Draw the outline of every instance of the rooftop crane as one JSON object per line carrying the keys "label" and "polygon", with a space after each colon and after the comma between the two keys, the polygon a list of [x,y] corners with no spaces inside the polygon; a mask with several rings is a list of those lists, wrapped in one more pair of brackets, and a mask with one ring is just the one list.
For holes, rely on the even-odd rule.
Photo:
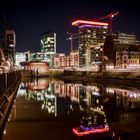
{"label": "rooftop crane", "polygon": [[109,26],[109,32],[112,33],[112,19],[113,17],[118,15],[119,13],[119,11],[118,11],[114,13],[111,13],[105,16],[98,19],[93,20],[95,21],[99,21],[109,18],[109,24],[110,28]]}
{"label": "rooftop crane", "polygon": [[66,40],[70,40],[71,42],[71,50],[73,50],[73,39],[77,39],[78,37],[77,38],[78,34],[74,33],[67,32],[67,35],[69,35],[68,39],[67,37]]}

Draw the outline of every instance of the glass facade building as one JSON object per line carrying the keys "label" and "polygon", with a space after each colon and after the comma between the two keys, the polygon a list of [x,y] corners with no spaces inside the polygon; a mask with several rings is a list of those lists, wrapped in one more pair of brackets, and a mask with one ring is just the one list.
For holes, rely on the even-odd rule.
{"label": "glass facade building", "polygon": [[79,33],[79,67],[89,66],[89,65],[93,64],[97,64],[102,62],[102,51],[103,51],[102,47],[105,40],[106,35],[108,31],[108,25],[107,23],[97,22],[85,21],[80,20],[73,22],[72,25],[77,26],[78,26]]}
{"label": "glass facade building", "polygon": [[56,52],[56,33],[52,32],[45,32],[47,33],[43,33],[41,36],[40,45],[41,43],[41,52],[44,53],[44,60],[46,60],[50,65],[51,67],[52,63],[53,65],[52,58]]}

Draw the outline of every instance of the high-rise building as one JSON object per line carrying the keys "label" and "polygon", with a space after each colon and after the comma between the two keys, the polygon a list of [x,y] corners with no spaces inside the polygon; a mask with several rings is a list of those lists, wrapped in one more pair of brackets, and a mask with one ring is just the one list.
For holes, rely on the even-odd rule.
{"label": "high-rise building", "polygon": [[4,45],[3,49],[4,53],[6,59],[9,59],[14,62],[12,63],[15,63],[15,53],[16,39],[16,35],[14,30],[5,30],[4,35]]}
{"label": "high-rise building", "polygon": [[111,34],[106,36],[105,44],[104,45],[104,55],[107,59],[105,63],[106,63],[106,66],[111,66],[117,68],[139,68],[140,62],[140,43],[137,39],[136,41],[136,36],[134,34],[130,34],[122,33],[118,32],[118,33]]}
{"label": "high-rise building", "polygon": [[105,40],[106,35],[108,31],[108,23],[99,22],[87,21],[81,20],[77,20],[73,22],[72,25],[77,26],[78,26],[79,32],[79,65],[80,67],[92,65],[90,64],[98,64],[102,62],[102,54],[103,50],[102,47]]}
{"label": "high-rise building", "polygon": [[41,47],[41,52],[44,53],[44,60],[48,62],[50,65],[51,67],[53,62],[52,59],[53,57],[56,52],[56,33],[52,32],[48,31],[50,32],[46,32],[41,35],[41,41],[40,39]]}

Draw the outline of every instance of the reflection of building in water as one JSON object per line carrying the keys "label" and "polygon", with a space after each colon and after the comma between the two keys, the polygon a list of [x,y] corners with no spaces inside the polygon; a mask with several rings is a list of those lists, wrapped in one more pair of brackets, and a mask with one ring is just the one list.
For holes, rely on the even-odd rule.
{"label": "reflection of building in water", "polygon": [[54,88],[54,93],[58,96],[64,97],[67,96],[71,98],[71,101],[76,102],[78,103],[79,101],[79,90],[80,84],[66,83],[68,84],[61,82],[63,83],[55,83]]}
{"label": "reflection of building in water", "polygon": [[26,90],[26,99],[29,100],[40,101],[42,102],[41,107],[41,109],[47,111],[48,114],[56,116],[57,114],[57,109],[56,109],[57,107],[56,102],[57,104],[57,100],[56,95],[55,97],[53,90],[54,92],[54,85],[50,83],[45,79],[35,79],[31,82],[25,83],[26,84],[21,84]]}
{"label": "reflection of building in water", "polygon": [[107,122],[106,117],[103,106],[103,102],[101,94],[98,92],[98,88],[93,86],[94,87],[90,87],[84,88],[86,87],[80,87],[80,125],[78,127],[74,128],[73,127],[73,131],[76,135],[81,136],[96,133],[108,132],[109,131],[109,127]]}
{"label": "reflection of building in water", "polygon": [[[35,79],[31,82],[23,84],[25,85],[21,84],[26,88],[26,99],[28,100],[41,101],[42,104],[41,107],[42,110],[46,110],[49,114],[59,115],[58,116],[62,114],[63,111],[63,114],[68,114],[78,109],[79,107],[78,103],[79,103],[80,96],[79,91],[82,93],[81,89],[82,85],[81,84],[77,84],[60,82],[49,82],[45,79]],[[83,90],[87,90],[85,91],[90,92],[94,95],[99,95],[98,91],[100,90],[95,86],[86,86],[88,87],[83,87],[82,91]],[[89,104],[91,104],[90,101]],[[97,101],[98,103],[98,100]]]}
{"label": "reflection of building in water", "polygon": [[43,103],[41,108],[44,110],[48,110],[46,111],[50,114],[55,114],[56,117],[57,115],[56,102],[56,98],[57,100],[56,95],[55,97],[52,93],[52,95],[47,95],[49,94],[44,93],[44,98]]}
{"label": "reflection of building in water", "polygon": [[[31,82],[27,82],[29,83],[22,84],[22,88],[26,88],[26,99],[28,100],[41,101],[42,103],[41,108],[42,110],[46,110],[49,114],[54,114],[55,116],[60,115],[63,111],[63,114],[69,114],[71,110],[72,112],[76,106],[77,109],[77,103],[79,103],[79,86],[81,85],[75,84],[66,84],[62,82],[49,82],[45,79],[35,79]],[[59,110],[59,112],[56,111]]]}
{"label": "reflection of building in water", "polygon": [[47,81],[44,79],[34,79],[30,82],[23,83],[25,84],[23,86],[28,89],[35,90],[41,90],[45,89],[49,87],[49,85],[48,81]]}
{"label": "reflection of building in water", "polygon": [[136,90],[132,90],[117,88],[108,88],[110,87],[106,88],[106,93],[108,93],[110,97],[115,95],[116,96],[115,98],[116,106],[119,107],[126,109],[136,108],[138,106],[136,105],[140,105],[140,104],[136,104],[136,103],[140,101],[140,91],[139,91],[135,89]]}

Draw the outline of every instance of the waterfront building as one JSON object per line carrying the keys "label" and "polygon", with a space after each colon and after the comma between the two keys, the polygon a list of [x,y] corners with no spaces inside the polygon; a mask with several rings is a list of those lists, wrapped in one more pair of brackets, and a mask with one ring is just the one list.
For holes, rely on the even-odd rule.
{"label": "waterfront building", "polygon": [[66,54],[62,53],[55,55],[53,59],[55,69],[56,68],[77,68],[79,64],[79,60],[78,57],[79,59],[79,54],[78,50],[71,50],[69,55],[64,55]]}
{"label": "waterfront building", "polygon": [[48,31],[50,32],[46,32],[42,34],[41,33],[41,38],[40,42],[41,46],[41,52],[44,53],[44,58],[50,65],[51,67],[53,64],[53,60],[52,62],[53,57],[56,53],[56,33],[52,32]]}
{"label": "waterfront building", "polygon": [[65,54],[63,53],[58,53],[60,54],[56,54],[53,59],[54,64],[54,68],[64,68],[66,66],[65,61]]}
{"label": "waterfront building", "polygon": [[4,43],[3,41],[4,45],[3,43],[4,47],[3,45],[3,50],[6,60],[10,59],[14,64],[15,62],[15,53],[16,39],[16,34],[14,30],[5,30],[4,35]]}
{"label": "waterfront building", "polygon": [[79,54],[78,50],[71,50],[70,53],[69,57],[70,59],[70,65],[68,66],[73,67],[78,67],[79,65],[79,61],[78,57],[79,59]]}
{"label": "waterfront building", "polygon": [[70,56],[68,54],[66,57],[66,67],[70,67]]}
{"label": "waterfront building", "polygon": [[139,68],[140,60],[140,43],[137,39],[136,41],[136,36],[133,34],[122,33],[118,32],[118,33],[111,34],[106,36],[106,38],[104,46],[104,55],[106,58],[106,67],[109,68],[109,67],[116,68],[128,68],[130,69]]}
{"label": "waterfront building", "polygon": [[60,66],[60,56],[59,58],[58,54],[56,54],[53,59],[54,63],[54,67],[53,65],[54,68],[59,68]]}
{"label": "waterfront building", "polygon": [[99,22],[87,21],[81,20],[77,20],[73,22],[72,25],[77,26],[78,26],[79,44],[79,67],[90,66],[92,64],[97,64],[102,63],[102,54],[103,50],[102,47],[106,37],[106,35],[108,32],[108,23]]}
{"label": "waterfront building", "polygon": [[28,50],[29,51],[23,52],[16,52],[16,54],[15,59],[16,57],[15,61],[16,67],[17,65],[20,69],[21,68],[21,64],[25,63],[23,64],[27,63],[34,62],[40,62],[44,60],[44,54],[40,53],[41,52],[33,53]]}
{"label": "waterfront building", "polygon": [[[30,59],[32,61],[45,61],[44,54],[45,53],[39,52],[35,53],[32,53]],[[47,60],[46,59],[46,61],[47,61]]]}
{"label": "waterfront building", "polygon": [[33,76],[34,75],[38,76],[45,75],[45,73],[48,69],[49,68],[49,64],[46,62],[38,62],[30,61],[32,62],[27,62],[23,61],[25,62],[20,62],[21,68],[27,70],[31,70]]}
{"label": "waterfront building", "polygon": [[22,62],[26,61],[26,53],[18,52],[16,52],[16,54],[15,59],[16,57],[15,61],[15,65],[19,67],[20,69],[21,67],[20,62]]}

